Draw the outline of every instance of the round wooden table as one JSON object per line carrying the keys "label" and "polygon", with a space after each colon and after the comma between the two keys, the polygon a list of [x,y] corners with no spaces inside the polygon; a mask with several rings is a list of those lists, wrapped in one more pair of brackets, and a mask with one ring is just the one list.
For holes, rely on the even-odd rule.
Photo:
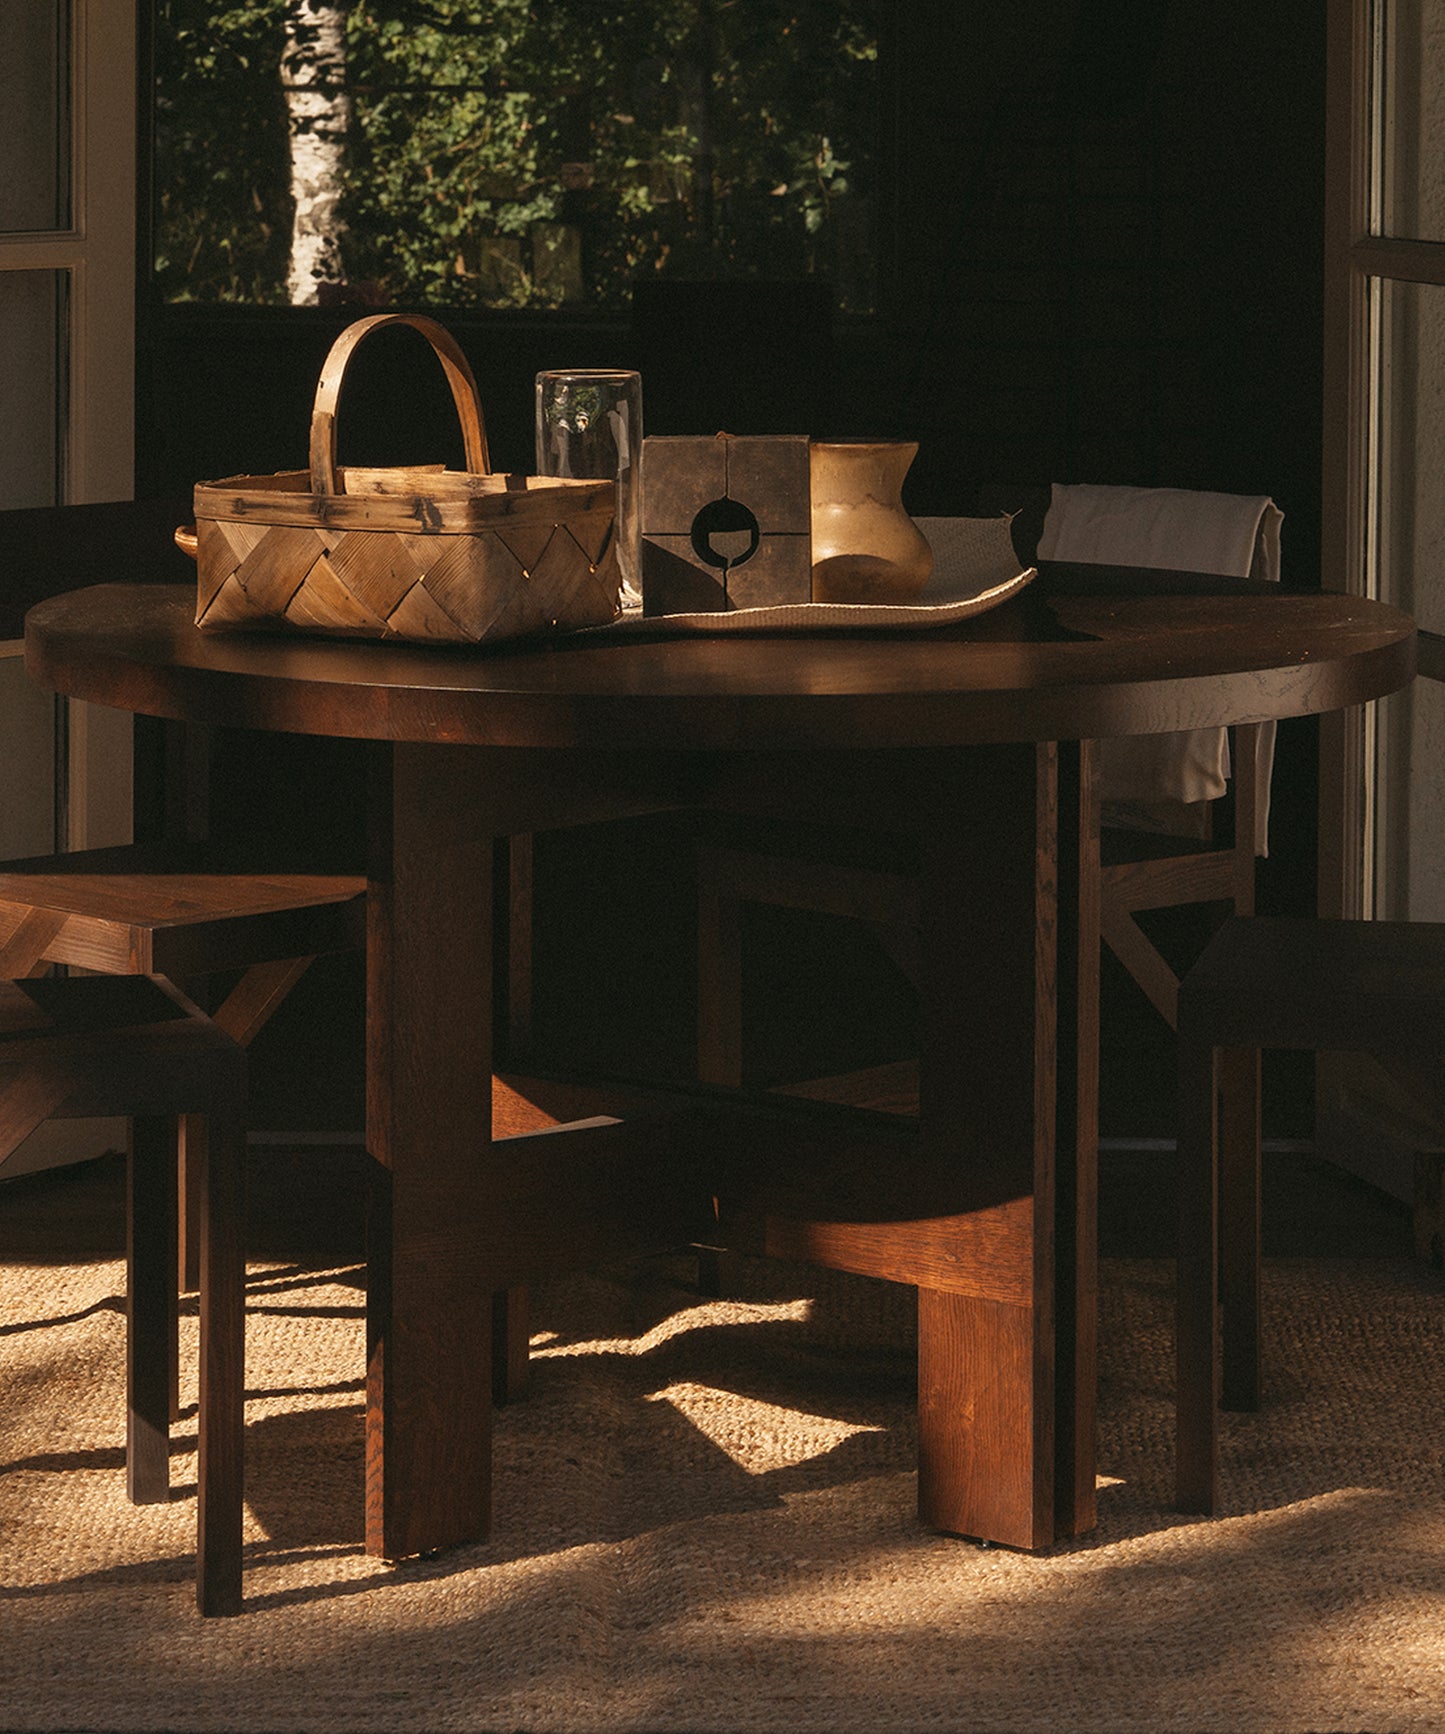
{"label": "round wooden table", "polygon": [[188,595],[168,586],[102,586],[42,603],[27,616],[27,666],[38,682],[74,696],[159,716],[377,740],[535,748],[693,751],[924,747],[1144,734],[1323,712],[1377,697],[1410,677],[1414,625],[1400,613],[1362,599],[1290,593],[1240,580],[1227,594],[1054,594],[1039,582],[1016,602],[959,627],[927,632],[663,638],[583,635],[542,649],[469,651],[295,637],[202,635],[193,629]]}
{"label": "round wooden table", "polygon": [[490,1522],[488,1311],[492,1296],[551,1269],[685,1234],[710,1180],[706,1162],[755,1146],[779,1170],[795,1127],[773,1148],[756,1112],[735,1123],[710,1100],[681,1140],[654,1126],[629,1145],[615,1126],[492,1142],[492,860],[496,838],[567,824],[691,805],[903,826],[922,843],[920,1116],[913,1144],[849,1172],[885,1174],[893,1191],[797,1205],[774,1247],[918,1285],[920,1293],[920,1512],[938,1528],[1031,1548],[1093,1523],[1092,1308],[1088,1252],[1090,1177],[1074,1170],[1086,1141],[1064,1131],[1071,1057],[1059,1053],[1079,801],[1092,739],[1319,714],[1381,697],[1412,678],[1415,631],[1409,617],[1370,601],[1171,575],[1167,588],[1098,567],[1082,585],[1061,569],[967,626],[915,634],[676,638],[600,634],[545,647],[479,653],[316,639],[198,634],[190,592],[164,586],[102,586],[45,601],[27,616],[26,665],[40,684],[76,698],[169,719],[372,740],[367,1140],[378,1178],[369,1257],[368,1548],[396,1558],[483,1536]]}

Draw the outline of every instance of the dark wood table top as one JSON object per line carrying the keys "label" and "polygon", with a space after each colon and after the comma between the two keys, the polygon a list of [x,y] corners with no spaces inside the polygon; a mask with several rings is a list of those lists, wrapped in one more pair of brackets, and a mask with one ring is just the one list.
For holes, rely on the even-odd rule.
{"label": "dark wood table top", "polygon": [[522,747],[697,751],[809,748],[949,747],[985,742],[1100,738],[1321,713],[1379,697],[1404,685],[1414,673],[1415,624],[1396,609],[1363,599],[1171,574],[1164,592],[1125,570],[1049,568],[1016,600],[961,625],[918,632],[680,637],[606,635],[481,651],[259,634],[205,635],[194,629],[192,592],[174,586],[103,585],[42,601],[26,617],[26,663],[40,684],[80,699],[161,717],[354,738]]}

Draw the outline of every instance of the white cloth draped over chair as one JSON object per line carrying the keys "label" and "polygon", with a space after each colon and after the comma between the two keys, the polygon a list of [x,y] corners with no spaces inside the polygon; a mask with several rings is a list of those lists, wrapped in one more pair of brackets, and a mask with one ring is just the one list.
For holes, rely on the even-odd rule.
{"label": "white cloth draped over chair", "polygon": [[[1270,498],[1180,489],[1055,483],[1037,551],[1041,561],[1121,565],[1279,580],[1281,512]],[[1101,775],[1105,821],[1192,836],[1207,835],[1207,803],[1224,795],[1230,771],[1228,734],[1225,729],[1205,729],[1167,735],[1124,738],[1101,743]],[[1267,820],[1275,725],[1260,730],[1256,813],[1258,854],[1267,854]]]}

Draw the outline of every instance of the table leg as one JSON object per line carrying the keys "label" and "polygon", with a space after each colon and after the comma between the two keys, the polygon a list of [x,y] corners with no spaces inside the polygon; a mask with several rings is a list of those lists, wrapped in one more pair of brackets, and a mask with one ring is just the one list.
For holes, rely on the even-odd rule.
{"label": "table leg", "polygon": [[829,822],[919,827],[920,1164],[895,1167],[879,1201],[868,1187],[899,1157],[873,1159],[866,1175],[847,1165],[836,1186],[802,1160],[799,1179],[785,1180],[789,1156],[730,1174],[725,1191],[729,1244],[912,1285],[919,1290],[919,1508],[921,1520],[946,1531],[1033,1549],[1095,1526],[1096,1224],[1099,902],[1097,768],[1092,744],[989,746],[917,755],[786,756],[713,791],[729,810],[795,813]]}
{"label": "table leg", "polygon": [[[1068,1219],[1056,1223],[1056,1086],[1060,965],[1059,750],[1049,744],[973,749],[959,764],[959,782],[925,842],[921,913],[923,977],[920,1126],[924,1149],[935,1160],[967,1164],[997,1207],[986,1212],[991,1251],[950,1285],[919,1288],[920,1516],[940,1529],[1034,1549],[1092,1523],[1092,1313],[1078,1302],[1091,1278],[1092,1262],[1076,1263],[1075,1233],[1081,1210],[1075,1158],[1088,1144],[1090,1102],[1067,1092]],[[1078,911],[1072,895],[1064,904],[1069,992],[1078,988]],[[1078,838],[1077,765],[1071,757],[1066,816],[1072,845]],[[1069,1292],[1056,1296],[1055,1230],[1067,1253],[1059,1264]],[[1085,1179],[1081,1212],[1087,1216],[1093,1191]],[[1059,1328],[1068,1333],[1067,1348],[1056,1354]],[[1069,1022],[1070,1052],[1076,1051],[1077,1029]],[[1081,1108],[1085,1137],[1075,1143]]]}
{"label": "table leg", "polygon": [[490,1525],[492,1283],[478,1257],[491,1124],[493,838],[488,831],[482,781],[466,748],[402,744],[378,750],[373,770],[368,929],[367,1126],[374,1181],[369,1239],[366,1546],[370,1552],[398,1559],[485,1537]]}

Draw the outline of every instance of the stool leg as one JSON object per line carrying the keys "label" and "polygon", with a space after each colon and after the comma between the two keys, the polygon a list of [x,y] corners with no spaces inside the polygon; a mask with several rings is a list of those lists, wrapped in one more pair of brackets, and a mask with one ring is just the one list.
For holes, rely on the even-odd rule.
{"label": "stool leg", "polygon": [[178,1218],[177,1277],[180,1293],[196,1293],[199,1283],[199,1247],[201,1235],[199,1201],[199,1170],[205,1159],[206,1118],[200,1115],[184,1115],[179,1122],[178,1152],[180,1199]]}
{"label": "stool leg", "polygon": [[[179,1295],[195,1294],[199,1288],[200,1204],[200,1170],[205,1158],[206,1119],[198,1113],[179,1117],[175,1154],[178,1178],[176,1282]],[[178,1331],[171,1342],[170,1389],[171,1417],[173,1422],[180,1419],[180,1381]]]}
{"label": "stool leg", "polygon": [[1261,1346],[1260,1275],[1261,1257],[1260,1050],[1230,1048],[1220,1053],[1219,1199],[1222,1324],[1222,1407],[1231,1411],[1254,1411],[1259,1406]]}
{"label": "stool leg", "polygon": [[1217,1307],[1218,1290],[1217,1127],[1216,1069],[1213,1048],[1182,1039],[1179,1044],[1177,1285],[1176,1500],[1182,1511],[1209,1515],[1215,1510],[1216,1492],[1218,1348]]}
{"label": "stool leg", "polygon": [[198,1606],[203,1615],[232,1615],[242,1610],[242,1501],[243,1479],[245,1258],[244,1189],[244,1120],[238,1106],[234,1111],[214,1113],[210,1121],[200,1182],[202,1189],[200,1280],[201,1358],[199,1424]]}
{"label": "stool leg", "polygon": [[127,1167],[127,1492],[133,1503],[160,1503],[169,1499],[169,1428],[171,1417],[171,1370],[176,1329],[176,1300],[172,1261],[176,1230],[176,1179],[174,1130],[168,1120],[149,1117],[133,1121]]}

